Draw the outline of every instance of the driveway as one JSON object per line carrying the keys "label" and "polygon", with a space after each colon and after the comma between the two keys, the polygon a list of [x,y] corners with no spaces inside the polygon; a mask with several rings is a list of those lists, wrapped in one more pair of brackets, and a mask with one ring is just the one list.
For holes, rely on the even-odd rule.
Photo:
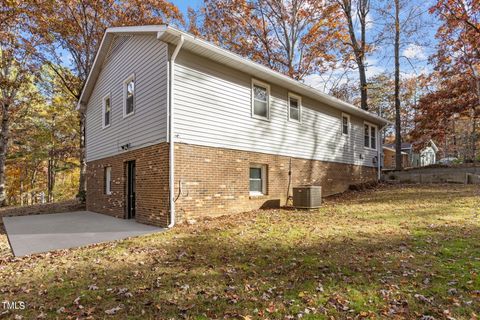
{"label": "driveway", "polygon": [[133,220],[125,220],[87,211],[27,216],[11,217],[4,217],[3,220],[10,245],[15,256],[22,256],[54,250],[78,247],[98,243],[121,239],[163,231],[164,229],[138,223]]}

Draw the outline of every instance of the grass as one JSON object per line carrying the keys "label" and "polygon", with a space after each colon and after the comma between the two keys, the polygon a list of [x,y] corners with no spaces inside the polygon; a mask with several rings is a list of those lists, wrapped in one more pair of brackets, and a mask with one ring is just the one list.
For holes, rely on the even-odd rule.
{"label": "grass", "polygon": [[385,186],[373,191],[350,193],[328,199],[320,210],[310,211],[278,210],[259,211],[202,220],[193,225],[181,225],[168,232],[116,242],[18,259],[9,256],[4,236],[0,236],[0,301],[26,301],[27,309],[7,312],[0,307],[4,317],[42,318],[117,318],[121,319],[176,318],[199,319],[224,318],[253,319],[257,318],[308,319],[417,319],[430,316],[436,319],[478,319],[480,304],[480,219],[473,214],[480,211],[479,187],[456,185],[416,185],[412,186]]}

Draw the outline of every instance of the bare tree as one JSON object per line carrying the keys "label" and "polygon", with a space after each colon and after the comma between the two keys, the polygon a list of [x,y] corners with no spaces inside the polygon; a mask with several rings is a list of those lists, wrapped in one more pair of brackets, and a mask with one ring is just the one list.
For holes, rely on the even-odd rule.
{"label": "bare tree", "polygon": [[402,49],[406,49],[409,46],[417,50],[421,50],[429,44],[423,40],[426,37],[422,37],[428,28],[428,24],[423,18],[427,11],[424,3],[419,3],[412,0],[394,0],[393,2],[389,1],[385,1],[383,7],[381,4],[377,9],[378,13],[384,22],[384,28],[380,41],[392,46],[393,47],[394,69],[394,81],[395,131],[396,169],[400,171],[403,167],[401,154],[402,134],[402,120],[401,91],[401,61],[407,61],[412,67],[414,62],[411,60],[419,57],[410,57],[402,54]]}
{"label": "bare tree", "polygon": [[[368,100],[366,70],[365,59],[368,48],[366,38],[367,21],[370,10],[370,0],[336,0],[340,7],[348,26],[348,32],[350,40],[347,44],[352,50],[359,73],[361,99],[361,109],[368,110]],[[355,20],[358,20],[360,27],[360,41],[358,41],[355,29]]]}

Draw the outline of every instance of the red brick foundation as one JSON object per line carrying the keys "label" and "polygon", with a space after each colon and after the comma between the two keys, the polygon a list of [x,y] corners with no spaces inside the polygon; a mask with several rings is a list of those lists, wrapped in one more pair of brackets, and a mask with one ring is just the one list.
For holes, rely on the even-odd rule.
{"label": "red brick foundation", "polygon": [[[136,160],[136,219],[138,222],[160,226],[164,226],[168,224],[168,143],[163,143],[127,152],[118,155],[87,163],[87,210],[106,214],[120,218],[125,218],[126,180],[126,163],[132,160]],[[112,195],[105,195],[104,176],[104,168],[108,166],[112,166]]]}
{"label": "red brick foundation", "polygon": [[[292,194],[292,187],[306,184],[321,185],[323,196],[327,196],[347,190],[350,185],[372,181],[376,181],[376,168],[362,166],[303,159],[260,153],[183,144],[175,144],[175,173],[176,189],[178,194],[180,180],[182,187],[182,193],[176,203],[178,220],[199,216],[241,212],[264,207],[278,207],[286,204],[287,194]],[[249,197],[249,169],[251,163],[267,165],[267,195],[259,197]],[[289,193],[289,173],[290,161],[292,174]]]}
{"label": "red brick foundation", "polygon": [[[376,180],[376,168],[303,159],[252,152],[192,145],[177,143],[175,147],[175,185],[176,213],[178,221],[201,216],[208,216],[247,211],[260,208],[284,206],[286,204],[287,194],[292,194],[291,187],[308,184],[321,185],[323,195],[326,196],[347,190],[350,185]],[[168,225],[169,210],[168,195],[168,143],[157,145],[127,152],[116,156],[89,162],[87,171],[87,210],[106,214],[121,218],[125,217],[126,171],[125,166],[127,161],[135,160],[137,169],[136,208],[136,220],[143,223],[161,226]],[[259,197],[249,197],[249,169],[251,163],[267,165],[267,195]],[[107,165],[112,167],[112,195],[104,195],[104,169]],[[289,173],[290,163],[292,175],[289,188]]]}

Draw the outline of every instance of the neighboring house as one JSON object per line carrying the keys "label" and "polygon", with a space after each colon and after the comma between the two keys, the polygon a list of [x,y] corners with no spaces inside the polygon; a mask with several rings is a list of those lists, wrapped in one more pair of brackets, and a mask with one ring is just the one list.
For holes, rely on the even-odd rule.
{"label": "neighboring house", "polygon": [[412,165],[415,166],[419,166],[421,167],[431,165],[436,163],[436,155],[439,150],[435,143],[431,140],[429,140],[429,141],[425,147],[420,150],[420,152],[414,153],[414,155],[412,159]]}
{"label": "neighboring house", "polygon": [[[414,151],[416,143],[403,143],[401,144],[403,161],[403,167],[419,167],[431,165],[436,163],[436,155],[439,150],[438,148],[432,140],[428,140],[430,141],[419,151]],[[386,144],[383,146],[385,162],[384,168],[390,168],[387,165],[387,154],[391,157],[391,153],[393,152],[393,157],[395,154],[395,144]],[[386,154],[384,149],[388,149]],[[404,153],[408,156],[403,156]],[[393,169],[395,166],[393,164]],[[409,159],[406,161],[406,158]],[[395,164],[395,162],[392,163]]]}
{"label": "neighboring house", "polygon": [[[383,169],[395,169],[396,165],[396,152],[394,148],[383,146]],[[405,166],[409,166],[410,162],[408,153],[403,151],[402,152],[402,164]]]}
{"label": "neighboring house", "polygon": [[339,100],[292,79],[169,26],[112,27],[106,31],[79,102],[79,108],[86,108],[87,209],[119,217],[134,218],[140,222],[163,226],[173,226],[175,219],[238,212],[285,204],[293,186],[310,184],[321,185],[325,195],[343,192],[352,184],[376,180],[379,149],[379,131],[388,123],[384,119]]}

